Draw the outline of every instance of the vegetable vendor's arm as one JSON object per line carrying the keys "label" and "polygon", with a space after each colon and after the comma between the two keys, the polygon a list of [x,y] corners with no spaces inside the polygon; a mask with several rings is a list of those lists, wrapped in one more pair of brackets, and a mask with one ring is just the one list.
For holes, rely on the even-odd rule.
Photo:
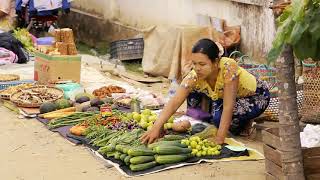
{"label": "vegetable vendor's arm", "polygon": [[176,111],[181,105],[189,94],[189,90],[185,88],[181,87],[179,87],[176,92],[176,93],[170,100],[164,108],[160,114],[158,121],[157,119],[156,121],[151,129],[144,134],[141,138],[142,143],[146,143],[151,144],[161,136],[161,132],[163,129],[164,124],[168,121],[168,120]]}
{"label": "vegetable vendor's arm", "polygon": [[232,119],[234,106],[236,101],[238,85],[239,83],[239,77],[240,71],[237,63],[233,60],[230,60],[224,64],[223,74],[224,78],[223,109],[222,115],[220,121],[220,123],[216,138],[216,143],[220,144],[224,143],[224,141],[227,135]]}
{"label": "vegetable vendor's arm", "polygon": [[229,83],[225,84],[224,89],[223,108],[223,110],[221,118],[219,127],[216,138],[216,142],[219,144],[223,144],[229,130],[233,114],[233,111],[236,99],[238,83],[239,82],[239,78],[237,77],[236,79]]}
{"label": "vegetable vendor's arm", "polygon": [[152,129],[147,132],[141,137],[142,143],[149,143],[149,144],[153,142],[158,138],[160,137],[161,130],[163,129],[163,126],[168,120],[176,111],[181,105],[187,97],[192,90],[197,81],[196,76],[196,72],[192,71],[188,73],[188,74],[183,80],[180,86],[177,90],[176,93],[170,100],[164,108],[161,113],[158,120],[155,123],[152,128]]}
{"label": "vegetable vendor's arm", "polygon": [[190,93],[188,89],[181,87],[179,87],[176,92],[176,93],[170,100],[164,108],[160,114],[159,119],[155,122],[154,126],[157,126],[158,128],[162,128],[163,126],[168,120],[177,110],[182,104]]}

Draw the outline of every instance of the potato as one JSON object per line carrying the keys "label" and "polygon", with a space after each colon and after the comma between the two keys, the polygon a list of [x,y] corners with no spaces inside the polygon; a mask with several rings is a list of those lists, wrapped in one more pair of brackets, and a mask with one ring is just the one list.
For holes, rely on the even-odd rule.
{"label": "potato", "polygon": [[187,130],[191,127],[191,123],[187,120],[182,120],[184,121],[181,121],[173,123],[172,129],[177,132],[184,132],[189,131]]}

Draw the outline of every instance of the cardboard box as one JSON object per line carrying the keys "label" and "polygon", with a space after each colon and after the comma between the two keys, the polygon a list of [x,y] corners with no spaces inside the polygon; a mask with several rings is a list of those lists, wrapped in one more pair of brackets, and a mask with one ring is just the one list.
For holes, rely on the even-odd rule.
{"label": "cardboard box", "polygon": [[55,81],[59,81],[72,80],[72,81],[80,83],[81,67],[81,56],[75,55],[53,55],[53,56],[37,52],[36,51],[35,55],[34,76],[34,80],[39,82],[41,84],[47,84],[50,82]]}

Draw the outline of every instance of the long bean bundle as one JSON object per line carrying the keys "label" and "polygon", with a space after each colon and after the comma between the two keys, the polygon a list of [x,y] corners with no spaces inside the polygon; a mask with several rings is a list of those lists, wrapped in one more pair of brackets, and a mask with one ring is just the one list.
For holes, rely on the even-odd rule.
{"label": "long bean bundle", "polygon": [[59,118],[54,119],[49,122],[48,124],[48,128],[51,129],[58,128],[64,126],[69,126],[76,125],[95,115],[98,114],[95,112],[78,112],[73,114]]}

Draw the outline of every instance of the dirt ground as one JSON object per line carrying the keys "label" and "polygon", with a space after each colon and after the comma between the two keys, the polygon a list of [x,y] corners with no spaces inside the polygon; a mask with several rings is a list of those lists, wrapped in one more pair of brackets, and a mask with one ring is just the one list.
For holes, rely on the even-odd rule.
{"label": "dirt ground", "polygon": [[[46,127],[35,119],[21,119],[14,113],[4,107],[0,107],[0,125],[1,129],[0,134],[1,147],[0,150],[0,180],[66,180],[75,179],[80,180],[123,179],[127,179],[114,168],[92,155],[90,151],[83,146],[76,146],[70,143],[59,135],[46,129]],[[264,170],[265,170],[264,161],[240,161],[212,163],[205,163],[157,173],[140,177],[135,177],[131,179],[151,179],[155,180],[160,179],[196,179],[200,180],[205,179],[230,180],[256,180],[265,179]],[[259,142],[239,138],[238,140],[250,147],[262,152],[262,144]]]}

